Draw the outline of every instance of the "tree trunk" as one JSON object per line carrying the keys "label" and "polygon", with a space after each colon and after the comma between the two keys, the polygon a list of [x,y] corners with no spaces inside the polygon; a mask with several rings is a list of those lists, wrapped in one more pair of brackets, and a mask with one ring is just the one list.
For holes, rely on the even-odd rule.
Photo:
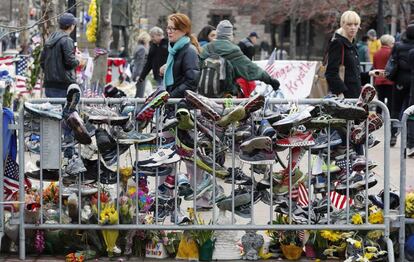
{"label": "tree trunk", "polygon": [[292,13],[292,14],[290,18],[290,38],[289,43],[289,57],[293,60],[297,59],[296,58],[296,34],[297,24],[296,13]]}
{"label": "tree trunk", "polygon": [[378,7],[377,24],[377,33],[380,37],[381,36],[384,34],[384,15],[383,4],[383,0],[378,0]]}
{"label": "tree trunk", "polygon": [[393,1],[391,4],[391,35],[395,36],[397,32],[397,28],[398,12],[398,7],[397,3]]}
{"label": "tree trunk", "polygon": [[307,20],[306,23],[306,34],[305,32],[306,37],[305,41],[306,45],[305,43],[306,49],[305,47],[306,56],[306,60],[310,60],[311,47],[310,46],[310,20]]}
{"label": "tree trunk", "polygon": [[[20,13],[19,20],[19,26],[22,27],[28,26],[29,7],[28,2],[27,0],[19,0],[19,15]],[[22,54],[26,54],[28,53],[29,39],[29,30],[23,30],[19,35],[19,43],[22,49]]]}
{"label": "tree trunk", "polygon": [[58,4],[56,10],[57,13],[59,14],[64,12],[67,8],[67,0],[58,0]]}
{"label": "tree trunk", "polygon": [[272,23],[269,24],[270,30],[270,38],[271,42],[270,46],[270,50],[274,50],[276,46],[276,40],[275,36],[276,32],[276,25]]}
{"label": "tree trunk", "polygon": [[41,15],[47,22],[43,23],[39,25],[42,35],[43,43],[44,43],[52,32],[56,31],[57,27],[57,18],[49,19],[56,16],[56,12],[57,0],[41,0],[41,11],[42,15]]}
{"label": "tree trunk", "polygon": [[[98,7],[99,9],[98,30],[97,35],[96,48],[107,50],[109,49],[109,44],[112,32],[111,31],[111,20],[112,4],[112,0],[101,0]],[[92,79],[92,84],[96,85],[100,88],[99,93],[101,93],[101,89],[105,84],[106,75],[107,71],[107,60],[108,56],[106,52],[105,54],[101,55],[96,58],[94,62],[94,67]]]}
{"label": "tree trunk", "polygon": [[[143,4],[143,0],[137,0],[135,1],[131,1],[130,4],[132,12],[132,26],[130,27],[130,31],[129,50],[129,54],[133,54],[135,47],[137,44],[135,40],[139,34],[142,28],[140,18],[145,16]],[[144,29],[147,31],[148,28]]]}

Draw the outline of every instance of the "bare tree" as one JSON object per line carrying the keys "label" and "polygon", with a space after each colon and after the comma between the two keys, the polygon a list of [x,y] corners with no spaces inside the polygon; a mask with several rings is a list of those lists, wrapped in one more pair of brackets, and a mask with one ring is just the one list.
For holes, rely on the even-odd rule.
{"label": "bare tree", "polygon": [[[101,0],[99,6],[99,12],[97,39],[96,44],[96,48],[101,50],[105,50],[105,51],[109,49],[109,42],[112,34],[111,27],[112,0]],[[94,69],[92,79],[92,83],[99,86],[104,86],[107,70],[107,60],[108,56],[106,52],[103,52],[103,54],[99,55],[95,58],[94,65]]]}
{"label": "bare tree", "polygon": [[56,31],[57,25],[56,12],[57,0],[41,0],[41,11],[46,22],[39,25],[42,35],[43,42],[45,42],[48,37],[52,32]]}
{"label": "bare tree", "polygon": [[[19,14],[20,12],[19,21],[19,26],[22,27],[27,25],[28,23],[29,9],[29,5],[27,1],[28,0],[19,0]],[[23,53],[27,55],[29,43],[29,31],[27,30],[23,30],[19,35],[19,43],[22,48]]]}

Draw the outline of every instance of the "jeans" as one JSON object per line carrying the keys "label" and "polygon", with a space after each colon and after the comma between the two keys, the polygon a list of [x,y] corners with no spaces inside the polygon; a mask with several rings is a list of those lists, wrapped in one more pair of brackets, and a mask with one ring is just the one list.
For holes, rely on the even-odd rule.
{"label": "jeans", "polygon": [[[54,88],[47,88],[46,87],[45,92],[46,97],[51,98],[66,98],[67,91],[66,89]],[[62,121],[62,128],[65,142],[69,142],[69,143],[74,141],[74,137],[72,131],[67,125],[65,121]],[[64,153],[64,157],[69,159],[73,156],[75,152],[75,148],[73,146],[65,148]]]}

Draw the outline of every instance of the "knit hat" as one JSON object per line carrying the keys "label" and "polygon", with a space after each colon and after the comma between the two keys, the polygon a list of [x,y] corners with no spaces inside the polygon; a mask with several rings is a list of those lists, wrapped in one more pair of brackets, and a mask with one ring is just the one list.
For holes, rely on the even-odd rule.
{"label": "knit hat", "polygon": [[377,37],[377,33],[376,33],[375,29],[370,29],[369,31],[368,29],[367,36],[372,37]]}
{"label": "knit hat", "polygon": [[233,26],[230,21],[226,20],[222,20],[218,25],[216,30],[217,32],[217,38],[220,39],[220,38],[223,39],[223,38],[227,39],[232,37],[233,35]]}

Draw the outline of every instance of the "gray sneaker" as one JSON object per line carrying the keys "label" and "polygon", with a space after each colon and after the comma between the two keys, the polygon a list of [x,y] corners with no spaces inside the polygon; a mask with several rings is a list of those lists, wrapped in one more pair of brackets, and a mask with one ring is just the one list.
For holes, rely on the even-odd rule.
{"label": "gray sneaker", "polygon": [[[227,197],[224,193],[224,190],[222,186],[220,185],[216,185],[215,194],[215,203],[217,203],[221,201]],[[213,197],[211,197],[210,201],[209,202],[212,206],[213,204]]]}
{"label": "gray sneaker", "polygon": [[53,105],[49,103],[35,104],[27,102],[25,102],[24,105],[25,110],[31,114],[40,117],[44,117],[58,120],[62,120],[62,107],[59,105]]}
{"label": "gray sneaker", "polygon": [[138,131],[134,130],[133,131],[127,132],[119,131],[117,134],[118,142],[121,144],[131,144],[138,143],[136,144],[142,143],[149,142],[155,139],[156,137],[156,135],[155,134],[151,134],[139,133]]}
{"label": "gray sneaker", "polygon": [[[242,188],[239,188],[234,191],[234,206],[235,208],[242,205],[249,203],[251,200],[251,195],[246,189]],[[217,207],[222,210],[226,210],[231,211],[232,209],[232,194],[226,198],[217,203]]]}
{"label": "gray sneaker", "polygon": [[65,169],[65,173],[69,175],[76,175],[83,172],[86,172],[87,170],[84,165],[82,159],[76,156],[74,156],[69,160],[68,164]]}
{"label": "gray sneaker", "polygon": [[256,149],[260,149],[271,150],[272,145],[272,141],[270,137],[264,136],[258,136],[260,137],[255,137],[242,143],[240,146],[240,150],[246,152],[251,152],[255,150]]}
{"label": "gray sneaker", "polygon": [[276,162],[276,157],[274,151],[270,151],[262,149],[256,149],[255,151],[249,152],[241,151],[239,155],[240,162],[241,161],[250,164],[275,164]]}
{"label": "gray sneaker", "polygon": [[[203,179],[198,185],[195,191],[196,199],[198,198],[213,187],[212,178],[212,176],[206,172],[204,172],[203,175],[204,176]],[[183,198],[186,200],[190,200],[194,199],[194,194],[193,194]]]}

